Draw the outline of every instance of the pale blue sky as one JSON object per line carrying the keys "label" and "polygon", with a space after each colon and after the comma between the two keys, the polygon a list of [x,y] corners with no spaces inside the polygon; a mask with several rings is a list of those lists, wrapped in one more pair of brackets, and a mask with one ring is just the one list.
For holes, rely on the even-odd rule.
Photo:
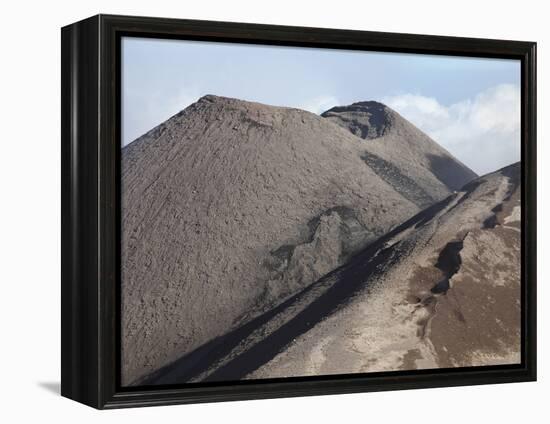
{"label": "pale blue sky", "polygon": [[123,85],[122,124],[122,145],[127,144],[206,94],[232,97],[275,105],[296,107],[319,113],[337,104],[343,105],[365,100],[377,100],[388,104],[435,139],[478,173],[484,173],[519,160],[519,95],[520,61],[351,51],[172,40],[159,40],[124,37],[122,48],[122,81]]}

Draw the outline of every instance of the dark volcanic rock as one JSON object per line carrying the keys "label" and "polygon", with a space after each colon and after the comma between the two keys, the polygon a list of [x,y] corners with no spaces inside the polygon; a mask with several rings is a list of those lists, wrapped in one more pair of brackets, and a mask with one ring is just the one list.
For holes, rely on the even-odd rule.
{"label": "dark volcanic rock", "polygon": [[390,109],[381,103],[374,101],[366,101],[362,102],[358,102],[348,106],[336,106],[321,114],[322,117],[328,118],[333,120],[359,137],[365,139],[370,139],[377,138],[382,136],[391,129],[393,116]]}

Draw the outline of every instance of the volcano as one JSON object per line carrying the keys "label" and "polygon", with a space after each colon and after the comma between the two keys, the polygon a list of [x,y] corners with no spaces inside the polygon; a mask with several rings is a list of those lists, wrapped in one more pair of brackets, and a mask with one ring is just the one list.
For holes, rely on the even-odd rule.
{"label": "volcano", "polygon": [[332,109],[319,116],[305,111],[207,95],[122,149],[122,231],[121,238],[122,314],[122,385],[139,384],[184,357],[212,351],[220,339],[274,312],[377,241],[414,215],[446,198],[476,175],[431,139],[395,112],[380,103],[366,102]]}

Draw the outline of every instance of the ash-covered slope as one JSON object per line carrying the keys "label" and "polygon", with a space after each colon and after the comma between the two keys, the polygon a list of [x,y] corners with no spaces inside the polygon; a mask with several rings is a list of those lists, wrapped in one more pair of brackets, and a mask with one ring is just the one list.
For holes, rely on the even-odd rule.
{"label": "ash-covered slope", "polygon": [[458,192],[426,209],[377,240],[340,267],[264,314],[205,345],[151,376],[147,383],[160,384],[316,375],[518,363],[520,359],[520,206],[521,192],[519,163],[471,182]]}
{"label": "ash-covered slope", "polygon": [[[312,320],[316,323],[283,343],[264,338],[265,346],[269,346],[271,359],[248,369],[244,378],[256,378],[383,371],[487,365],[516,364],[520,362],[521,301],[520,254],[521,206],[520,167],[518,163],[471,182],[458,192],[414,217],[386,235],[337,271],[321,280],[327,287],[324,311],[319,309],[320,296],[297,316],[297,320]],[[231,379],[234,369],[227,368],[212,375]],[[247,364],[253,359],[241,357]],[[287,328],[292,328],[292,322],[288,322]]]}
{"label": "ash-covered slope", "polygon": [[131,384],[279,303],[340,265],[354,253],[418,211],[418,207],[385,181],[362,159],[364,143],[354,135],[325,119],[307,112],[212,96],[206,96],[123,149],[122,158],[122,383]]}
{"label": "ash-covered slope", "polygon": [[365,141],[363,158],[377,174],[407,198],[422,208],[445,197],[453,191],[457,190],[469,181],[477,177],[477,175],[424,133],[389,107],[374,101],[365,101],[346,106],[337,106],[320,115],[348,130]]}

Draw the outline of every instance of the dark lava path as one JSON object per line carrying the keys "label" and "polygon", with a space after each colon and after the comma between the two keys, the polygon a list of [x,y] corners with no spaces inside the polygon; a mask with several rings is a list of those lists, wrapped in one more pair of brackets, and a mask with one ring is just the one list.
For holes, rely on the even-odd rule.
{"label": "dark lava path", "polygon": [[435,265],[435,267],[439,269],[444,273],[445,277],[436,284],[431,290],[432,293],[437,294],[446,293],[450,287],[450,280],[459,270],[462,263],[460,252],[463,248],[464,240],[468,233],[466,233],[461,239],[449,242],[442,250]]}

